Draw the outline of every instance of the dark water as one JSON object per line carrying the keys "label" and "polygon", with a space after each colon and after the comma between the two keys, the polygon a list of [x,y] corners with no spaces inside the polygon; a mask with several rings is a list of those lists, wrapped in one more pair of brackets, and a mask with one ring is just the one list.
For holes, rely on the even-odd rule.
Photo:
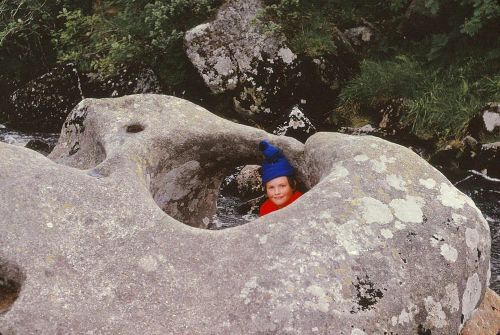
{"label": "dark water", "polygon": [[52,148],[56,145],[59,135],[54,133],[37,133],[27,134],[6,128],[4,125],[0,124],[0,141],[19,146],[25,146],[31,141],[37,141],[40,143],[44,143],[47,147]]}
{"label": "dark water", "polygon": [[[491,258],[492,272],[490,287],[500,294],[500,180],[489,177],[475,171],[469,171],[465,177],[459,180],[454,180],[454,185],[463,192],[473,199],[477,206],[481,211],[489,224],[492,238],[492,254]],[[233,227],[244,224],[257,218],[257,211],[255,206],[249,209],[245,205],[239,198],[230,196],[219,196],[217,203],[217,214],[212,218],[211,222],[210,229],[223,229]],[[31,140],[37,140],[46,144],[52,148],[57,142],[58,134],[25,134],[11,130],[0,124],[0,141],[20,146],[24,146]]]}

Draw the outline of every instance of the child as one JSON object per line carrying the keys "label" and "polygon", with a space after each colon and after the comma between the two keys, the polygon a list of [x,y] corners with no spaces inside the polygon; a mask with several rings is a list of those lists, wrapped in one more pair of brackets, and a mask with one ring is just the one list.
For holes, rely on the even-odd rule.
{"label": "child", "polygon": [[294,178],[294,169],[280,150],[264,140],[259,143],[259,148],[265,157],[261,170],[262,179],[268,198],[261,206],[258,215],[263,216],[270,213],[287,206],[303,194],[296,190],[297,184]]}

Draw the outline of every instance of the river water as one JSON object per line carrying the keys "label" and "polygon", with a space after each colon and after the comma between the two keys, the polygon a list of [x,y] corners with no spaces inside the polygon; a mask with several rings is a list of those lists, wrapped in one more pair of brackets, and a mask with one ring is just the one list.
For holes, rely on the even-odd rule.
{"label": "river water", "polygon": [[[492,271],[490,286],[493,290],[500,294],[500,180],[489,177],[475,171],[469,171],[467,175],[459,180],[451,180],[456,187],[473,199],[477,206],[482,212],[489,224],[492,238],[492,255],[491,259]],[[242,202],[238,198],[226,196],[219,196],[217,204],[217,214],[212,221],[211,229],[225,229],[246,223],[257,218],[256,210],[245,213],[241,213]],[[59,134],[44,134],[40,133],[30,134],[21,133],[7,128],[0,123],[0,141],[15,145],[24,146],[30,142],[45,145],[51,148],[56,144]]]}

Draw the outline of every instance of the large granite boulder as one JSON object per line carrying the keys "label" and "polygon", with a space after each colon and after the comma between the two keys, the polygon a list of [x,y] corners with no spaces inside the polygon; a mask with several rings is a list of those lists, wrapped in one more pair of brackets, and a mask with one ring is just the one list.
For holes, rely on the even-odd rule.
{"label": "large granite boulder", "polygon": [[318,59],[296,54],[288,47],[284,36],[264,29],[259,21],[259,15],[263,10],[262,0],[229,0],[221,7],[213,21],[197,26],[186,33],[185,38],[186,54],[213,93],[226,93],[233,102],[234,109],[241,117],[257,121],[268,129],[272,129],[282,122],[281,117],[286,116],[297,106],[301,106],[307,117],[317,122],[325,120],[324,112],[336,102],[336,94],[342,82],[357,64],[354,51],[341,31],[337,31],[334,35],[338,49],[336,55]]}
{"label": "large granite boulder", "polygon": [[[488,225],[470,198],[458,191],[445,177],[410,150],[371,136],[360,137],[334,133],[316,133],[304,144],[288,137],[282,137],[224,120],[187,101],[168,96],[142,95],[110,99],[85,99],[68,116],[58,144],[48,158],[28,149],[0,143],[0,277],[18,297],[0,317],[0,334],[312,334],[316,333],[357,334],[456,334],[481,301],[489,282],[490,239]],[[215,232],[194,227],[206,226],[214,210],[218,187],[226,172],[242,164],[259,163],[258,142],[264,138],[281,147],[298,171],[298,177],[310,190],[289,207],[235,228]]]}

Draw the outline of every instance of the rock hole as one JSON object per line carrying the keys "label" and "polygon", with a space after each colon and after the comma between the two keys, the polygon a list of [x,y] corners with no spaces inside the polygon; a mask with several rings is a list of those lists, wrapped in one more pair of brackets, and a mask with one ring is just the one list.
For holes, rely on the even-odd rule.
{"label": "rock hole", "polygon": [[[234,155],[234,146],[211,149],[210,144],[204,144],[205,151],[196,145],[184,146],[184,151],[164,159],[155,166],[148,167],[145,172],[150,191],[155,202],[164,212],[177,220],[193,227],[216,230],[238,226],[258,218],[258,208],[265,198],[258,170],[261,166],[253,165],[261,160],[256,150],[250,149],[255,156],[240,156],[232,157],[224,156],[227,152]],[[243,183],[242,187],[237,186],[240,180],[235,174],[243,174]],[[299,191],[305,189],[299,180]],[[193,153],[188,150],[196,151],[197,156],[195,161]],[[219,157],[213,152],[220,149]],[[172,156],[176,158],[172,163]]]}
{"label": "rock hole", "polygon": [[143,125],[139,124],[132,124],[128,126],[127,127],[126,132],[129,133],[136,133],[141,132],[146,128]]}
{"label": "rock hole", "polygon": [[8,312],[18,297],[20,293],[22,284],[24,281],[24,276],[21,272],[18,267],[12,265],[1,260],[0,261],[0,315]]}

